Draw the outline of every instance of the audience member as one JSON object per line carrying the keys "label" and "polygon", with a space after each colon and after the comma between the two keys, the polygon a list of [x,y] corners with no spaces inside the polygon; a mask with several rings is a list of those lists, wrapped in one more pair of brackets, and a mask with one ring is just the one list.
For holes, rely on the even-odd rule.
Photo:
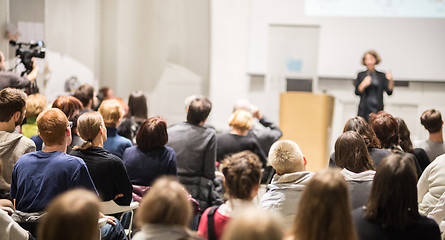
{"label": "audience member", "polygon": [[79,100],[82,104],[83,107],[81,113],[89,112],[94,110],[97,103],[97,98],[96,93],[93,86],[89,84],[83,84],[75,91],[73,96]]}
{"label": "audience member", "polygon": [[410,132],[404,120],[400,118],[396,118],[398,123],[399,131],[400,145],[404,152],[414,154],[419,164],[422,171],[423,172],[425,168],[429,165],[430,161],[429,157],[428,156],[424,150],[420,148],[414,148],[410,138]]}
{"label": "audience member", "polygon": [[375,169],[371,160],[365,143],[361,135],[353,131],[347,131],[339,136],[335,144],[335,160],[336,166],[342,168],[341,172],[348,184],[351,200],[351,207],[354,209],[365,205],[368,200],[369,195],[375,173]]}
{"label": "audience member", "polygon": [[[379,163],[386,157],[392,154],[391,152],[385,149],[381,149],[380,141],[376,136],[374,132],[364,118],[358,116],[349,119],[346,123],[344,127],[343,132],[354,131],[361,135],[364,140],[368,150],[370,156],[374,166],[378,166]],[[330,155],[329,166],[331,167],[335,167],[335,152]]]}
{"label": "audience member", "polygon": [[138,130],[142,123],[148,118],[148,114],[147,99],[145,95],[142,91],[135,91],[130,94],[128,104],[129,109],[127,114],[124,116],[124,120],[122,122],[118,127],[118,134],[131,140],[133,144],[136,144],[136,137]]}
{"label": "audience member", "polygon": [[418,207],[416,200],[416,183],[417,179],[416,172],[412,155],[403,155],[395,154],[384,159],[378,167],[374,180],[369,199],[366,207],[357,209],[353,213],[356,229],[360,240],[373,239],[379,239],[383,240],[388,239],[440,239],[440,232],[438,226],[433,220],[419,214]]}
{"label": "audience member", "polygon": [[177,176],[177,165],[176,154],[172,148],[165,146],[168,142],[167,125],[166,121],[160,117],[152,117],[143,122],[139,130],[136,139],[137,145],[126,149],[123,156],[123,160],[132,184],[146,186],[151,186],[154,181],[159,177],[163,175],[170,175]]}
{"label": "audience member", "polygon": [[442,117],[440,111],[434,109],[430,109],[425,111],[422,115],[420,119],[421,123],[429,133],[429,139],[415,142],[415,147],[424,149],[428,156],[430,161],[434,161],[438,156],[445,153],[445,146],[443,138],[443,122]]}
{"label": "audience member", "polygon": [[444,223],[445,217],[445,192],[444,192],[439,199],[438,203],[436,205],[432,211],[427,215],[428,217],[434,219],[439,226],[441,232],[442,234],[445,230],[445,221]]}
{"label": "audience member", "polygon": [[61,96],[54,101],[52,105],[53,108],[57,108],[64,112],[68,120],[68,121],[72,123],[71,131],[72,135],[72,139],[71,143],[67,147],[67,153],[71,152],[72,149],[76,146],[81,146],[84,142],[78,134],[77,127],[77,121],[81,113],[83,107],[81,102],[77,98],[70,96]]}
{"label": "audience member", "polygon": [[352,221],[349,200],[349,195],[346,181],[337,169],[323,169],[316,173],[304,190],[299,205],[299,210],[296,215],[290,239],[295,240],[317,240],[321,239],[340,240],[353,240],[357,239],[356,233]]}
{"label": "audience member", "polygon": [[[59,194],[73,188],[82,187],[97,192],[92,181],[86,165],[82,159],[65,154],[66,147],[71,141],[71,130],[67,119],[64,113],[60,109],[52,108],[41,113],[37,119],[39,134],[43,140],[45,147],[42,151],[28,153],[20,157],[14,166],[12,174],[11,189],[11,197],[15,199],[15,208],[21,212],[15,211],[15,219],[34,235],[36,223],[42,212],[53,198]],[[37,215],[37,218],[29,218],[29,215]]]}
{"label": "audience member", "polygon": [[42,95],[38,93],[36,94],[29,95],[26,101],[26,111],[25,115],[26,119],[26,123],[21,126],[21,130],[23,135],[26,137],[30,138],[34,136],[38,135],[38,133],[36,121],[38,115],[45,109],[46,105],[46,98]]}
{"label": "audience member", "polygon": [[217,134],[216,140],[217,144],[217,158],[218,162],[220,162],[229,155],[237,153],[245,150],[249,150],[256,154],[259,158],[263,164],[263,168],[265,165],[266,167],[267,159],[261,147],[255,137],[247,134],[252,127],[252,114],[245,110],[240,109],[235,111],[232,115],[229,120],[229,125],[232,129],[229,133],[225,133]]}
{"label": "audience member", "polygon": [[234,111],[241,109],[251,112],[254,119],[252,128],[249,132],[255,136],[259,143],[263,151],[266,155],[268,154],[271,146],[275,142],[282,136],[282,132],[279,127],[279,126],[274,123],[266,118],[260,111],[258,107],[251,104],[245,100],[238,100],[234,107]]}
{"label": "audience member", "polygon": [[256,155],[249,151],[244,151],[230,156],[223,161],[223,167],[222,171],[225,178],[224,184],[228,199],[225,203],[220,206],[211,207],[205,210],[201,218],[198,230],[198,235],[206,239],[221,239],[222,234],[229,220],[235,216],[239,211],[248,207],[252,207],[252,200],[256,197],[260,185],[261,173],[261,163]]}
{"label": "audience member", "polygon": [[438,157],[426,167],[421,176],[417,184],[418,191],[418,195],[419,211],[423,214],[427,214],[431,212],[438,202],[440,197],[445,191],[445,154]]}
{"label": "audience member", "polygon": [[177,160],[178,176],[179,181],[184,185],[193,198],[197,200],[202,211],[213,204],[214,198],[212,188],[215,177],[216,145],[216,134],[214,129],[203,127],[212,108],[212,104],[208,98],[196,98],[190,104],[187,111],[187,121],[175,125],[167,129],[168,135],[168,141],[167,145],[175,151]]}
{"label": "audience member", "polygon": [[413,157],[411,158],[416,166],[417,176],[419,176],[423,173],[417,160],[413,154],[404,152],[400,145],[399,130],[398,123],[396,119],[390,114],[383,111],[381,111],[376,114],[371,112],[369,121],[371,127],[375,133],[381,144],[381,147],[390,151],[395,154],[402,154],[412,155]]}
{"label": "audience member", "polygon": [[132,146],[132,142],[127,138],[121,136],[116,132],[118,132],[117,127],[120,123],[122,119],[123,114],[123,110],[121,104],[116,100],[112,99],[103,101],[98,110],[102,116],[104,120],[107,131],[107,139],[104,143],[104,148],[113,154],[117,156],[122,159],[124,151],[128,148]]}
{"label": "audience member", "polygon": [[22,91],[10,88],[6,88],[0,91],[0,156],[3,166],[0,179],[0,199],[10,199],[10,185],[13,168],[19,157],[26,153],[35,151],[35,145],[32,141],[16,131],[16,127],[20,125],[23,121],[26,109],[26,94]]}
{"label": "audience member", "polygon": [[268,190],[263,196],[260,201],[259,208],[270,210],[279,213],[284,218],[283,225],[283,229],[290,227],[297,211],[298,204],[303,190],[313,175],[313,173],[305,170],[307,162],[299,147],[295,142],[288,140],[279,140],[272,145],[269,152],[269,161],[270,163],[276,171],[271,183],[267,186]]}
{"label": "audience member", "polygon": [[193,212],[192,206],[182,185],[172,178],[163,177],[156,181],[148,193],[143,198],[141,205],[136,213],[136,217],[139,224],[142,225],[141,231],[137,233],[133,238],[133,240],[166,240],[189,239],[195,239],[195,235],[188,227],[189,221],[191,220]]}
{"label": "audience member", "polygon": [[38,239],[53,240],[58,240],[62,239],[67,240],[95,240],[99,239],[99,226],[98,222],[99,216],[99,201],[96,195],[86,190],[71,190],[55,198],[49,205],[46,210],[46,214],[43,218],[38,230]]}
{"label": "audience member", "polygon": [[107,151],[107,150],[103,148],[103,142],[107,140],[107,132],[101,115],[97,112],[89,112],[81,115],[78,120],[78,130],[80,135],[86,142],[80,147],[75,147],[73,151],[69,154],[83,159],[87,166],[92,179],[102,201],[108,201],[113,200],[120,205],[130,205],[132,198],[132,191],[133,189],[125,168],[121,159]]}
{"label": "audience member", "polygon": [[[9,216],[9,212],[13,212],[13,208],[12,204],[5,206],[3,202],[4,199],[0,199],[0,239],[5,240],[24,240],[33,239],[32,236],[17,223]],[[0,161],[0,173],[2,170],[2,161]]]}
{"label": "audience member", "polygon": [[242,212],[241,212],[239,216],[229,223],[223,234],[222,239],[225,240],[283,240],[283,234],[280,223],[279,219],[274,215],[268,212],[259,210],[254,208],[250,208]]}

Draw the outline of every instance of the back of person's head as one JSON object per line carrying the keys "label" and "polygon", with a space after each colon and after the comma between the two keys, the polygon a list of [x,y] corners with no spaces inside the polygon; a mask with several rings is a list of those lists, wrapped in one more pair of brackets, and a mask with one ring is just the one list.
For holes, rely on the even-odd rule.
{"label": "back of person's head", "polygon": [[224,240],[283,240],[283,233],[281,228],[279,219],[273,213],[258,209],[254,208],[249,208],[241,212],[237,217],[232,219],[229,223],[227,227],[224,231],[222,238]]}
{"label": "back of person's head", "polygon": [[375,133],[381,144],[382,148],[390,148],[395,145],[399,145],[399,133],[397,120],[390,114],[383,111],[381,111],[376,114],[371,112],[369,121],[371,127]]}
{"label": "back of person's head", "polygon": [[184,101],[184,105],[186,110],[188,109],[192,101],[198,98],[204,98],[204,96],[200,95],[198,95],[194,94],[196,95],[191,95],[187,97]]}
{"label": "back of person's head", "polygon": [[252,127],[252,122],[253,118],[251,113],[245,110],[241,109],[237,110],[236,110],[231,116],[229,120],[229,126],[235,129],[237,129],[243,131],[247,131],[251,129]]}
{"label": "back of person's head", "polygon": [[99,93],[101,96],[101,100],[105,100],[112,99],[114,97],[112,89],[108,87],[103,87],[99,89]]}
{"label": "back of person's head", "polygon": [[176,179],[169,177],[160,177],[154,184],[147,194],[143,198],[140,206],[136,214],[136,219],[140,225],[147,224],[178,225],[177,226],[187,227],[191,218],[192,218],[193,210],[191,203],[188,199],[187,193],[184,188]]}
{"label": "back of person's head", "polygon": [[[85,142],[80,148],[82,149],[86,149],[92,146],[93,141],[99,133],[101,129],[101,127],[103,131],[107,131],[104,129],[104,123],[101,115],[97,112],[88,112],[81,115],[78,120],[77,126],[79,135]],[[77,150],[77,147],[73,148]]]}
{"label": "back of person's head", "polygon": [[129,109],[128,114],[126,117],[128,118],[132,116],[136,118],[136,120],[141,121],[143,121],[148,118],[148,114],[147,99],[145,95],[142,91],[135,91],[130,94],[128,103]]}
{"label": "back of person's head", "polygon": [[402,230],[406,228],[409,222],[419,216],[417,201],[417,179],[413,155],[407,155],[395,154],[387,157],[378,165],[366,208],[365,218],[371,221],[379,223],[385,228],[393,228],[397,230]]}
{"label": "back of person's head", "polygon": [[38,93],[36,94],[29,95],[26,101],[26,115],[25,113],[26,118],[29,118],[36,117],[45,109],[46,105],[46,98],[41,94]]}
{"label": "back of person's head", "polygon": [[114,99],[109,99],[111,100],[104,100],[101,104],[98,110],[99,112],[102,116],[106,127],[116,128],[118,124],[118,122],[122,119],[124,112],[124,111],[119,101]]}
{"label": "back of person's head", "polygon": [[77,120],[80,115],[81,112],[83,107],[81,101],[76,98],[72,96],[60,96],[62,97],[58,97],[54,102],[53,101],[52,108],[57,108],[64,112],[69,121],[73,122],[73,129],[77,129]]}
{"label": "back of person's head", "polygon": [[295,218],[293,232],[295,239],[302,240],[322,239],[343,240],[357,239],[350,212],[349,193],[347,184],[344,178],[337,169],[323,169],[316,173],[305,188],[301,197],[297,214]]}
{"label": "back of person's head", "polygon": [[421,122],[421,123],[429,133],[433,133],[438,132],[442,129],[443,123],[442,117],[440,111],[439,111],[435,109],[429,109],[424,112],[423,113],[420,118]]}
{"label": "back of person's head", "polygon": [[352,131],[348,131],[341,134],[337,139],[335,145],[335,162],[336,166],[341,168],[345,168],[350,171],[357,173],[363,172],[369,170],[375,170],[369,154],[368,150],[364,141],[360,134],[356,132]]}
{"label": "back of person's head", "polygon": [[224,175],[225,179],[224,183],[228,194],[230,198],[233,198],[245,200],[251,200],[253,196],[252,195],[253,190],[258,187],[260,183],[261,175],[262,164],[257,155],[247,150],[232,155],[223,160],[223,167],[222,172]]}
{"label": "back of person's head", "polygon": [[89,84],[83,84],[78,88],[76,89],[73,96],[80,100],[84,108],[88,106],[88,105],[94,98],[95,91],[93,86]]}
{"label": "back of person's head", "polygon": [[0,122],[6,122],[10,121],[13,116],[16,112],[18,112],[22,113],[26,106],[26,102],[27,96],[23,91],[16,89],[10,88],[6,88],[0,91]]}
{"label": "back of person's head", "polygon": [[305,160],[303,155],[298,145],[294,142],[290,140],[279,140],[272,145],[269,151],[268,159],[273,168],[280,174],[282,175],[284,174],[297,172],[305,170]]}
{"label": "back of person's head", "polygon": [[234,106],[233,111],[234,113],[237,109],[238,110],[242,109],[247,111],[252,112],[253,107],[251,103],[250,104],[247,100],[243,99],[241,99],[237,101]]}
{"label": "back of person's head", "polygon": [[398,129],[399,133],[400,145],[404,152],[414,153],[414,148],[412,142],[410,138],[410,132],[404,120],[400,118],[396,118],[396,119],[398,123]]}
{"label": "back of person's head", "polygon": [[210,100],[208,98],[202,97],[198,97],[191,101],[191,102],[188,108],[187,113],[187,122],[193,124],[197,125],[206,120],[209,115],[212,108],[212,104]]}
{"label": "back of person's head", "polygon": [[37,125],[39,134],[46,146],[60,145],[65,144],[65,133],[67,130],[69,123],[67,118],[63,112],[59,109],[55,108],[51,108],[44,111],[38,116],[37,121]]}
{"label": "back of person's head", "polygon": [[143,122],[138,131],[136,138],[136,142],[139,148],[146,151],[150,150],[155,148],[164,146],[168,142],[167,123],[162,117],[157,116],[148,119]]}
{"label": "back of person's head", "polygon": [[374,132],[366,121],[363,117],[358,116],[356,117],[350,118],[346,123],[344,127],[343,132],[350,131],[354,131],[360,134],[363,138],[364,139],[367,146],[368,147],[376,148],[380,148],[380,142]]}
{"label": "back of person's head", "polygon": [[99,214],[99,200],[97,196],[90,191],[77,189],[69,191],[55,198],[48,206],[44,217],[38,228],[38,239],[53,240],[58,240],[62,239],[67,240],[77,240],[81,239],[86,240],[97,240],[99,236],[99,228],[98,224]]}

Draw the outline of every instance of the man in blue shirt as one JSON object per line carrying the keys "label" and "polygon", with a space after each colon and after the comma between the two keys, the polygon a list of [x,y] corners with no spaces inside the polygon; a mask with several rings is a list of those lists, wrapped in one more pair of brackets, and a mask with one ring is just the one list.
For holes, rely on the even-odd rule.
{"label": "man in blue shirt", "polygon": [[67,145],[71,144],[71,130],[67,119],[64,113],[60,109],[52,108],[41,113],[37,119],[37,124],[40,136],[45,144],[45,148],[43,150],[26,154],[19,158],[13,169],[11,185],[11,197],[15,199],[15,205],[17,210],[30,213],[43,211],[50,201],[59,194],[73,188],[84,188],[96,192],[96,190],[85,163],[82,159],[65,154]]}

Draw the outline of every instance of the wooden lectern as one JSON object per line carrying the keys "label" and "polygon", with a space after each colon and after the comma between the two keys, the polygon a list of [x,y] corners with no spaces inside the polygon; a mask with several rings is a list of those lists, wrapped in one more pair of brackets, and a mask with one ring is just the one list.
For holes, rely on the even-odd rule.
{"label": "wooden lectern", "polygon": [[307,92],[287,92],[281,94],[280,124],[280,127],[283,132],[283,137],[280,139],[288,139],[296,142],[299,146],[303,154],[306,158],[308,162],[307,167],[307,171],[315,171],[327,167],[330,153],[328,147],[330,137],[334,103],[334,97],[323,94],[315,94]]}

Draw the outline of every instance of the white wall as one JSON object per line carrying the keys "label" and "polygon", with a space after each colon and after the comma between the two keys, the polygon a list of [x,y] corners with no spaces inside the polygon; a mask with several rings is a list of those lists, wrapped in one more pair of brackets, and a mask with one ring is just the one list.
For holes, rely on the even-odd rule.
{"label": "white wall", "polygon": [[249,40],[248,72],[264,74],[267,69],[267,44],[268,24],[320,25],[319,75],[326,77],[343,77],[352,78],[360,67],[360,60],[363,53],[369,49],[375,49],[381,54],[383,61],[381,65],[381,69],[393,71],[396,79],[419,80],[440,80],[445,81],[445,62],[442,58],[445,54],[445,19],[399,18],[334,17],[316,17],[306,16],[304,12],[305,1],[301,0],[252,0]]}
{"label": "white wall", "polygon": [[209,123],[219,129],[223,128],[227,128],[228,119],[232,111],[233,106],[238,99],[247,99],[249,91],[249,78],[247,74],[248,41],[250,24],[249,23],[249,16],[251,4],[250,0],[241,1],[237,0],[213,0],[211,3],[211,38],[210,97],[213,104],[213,108],[210,116]]}

